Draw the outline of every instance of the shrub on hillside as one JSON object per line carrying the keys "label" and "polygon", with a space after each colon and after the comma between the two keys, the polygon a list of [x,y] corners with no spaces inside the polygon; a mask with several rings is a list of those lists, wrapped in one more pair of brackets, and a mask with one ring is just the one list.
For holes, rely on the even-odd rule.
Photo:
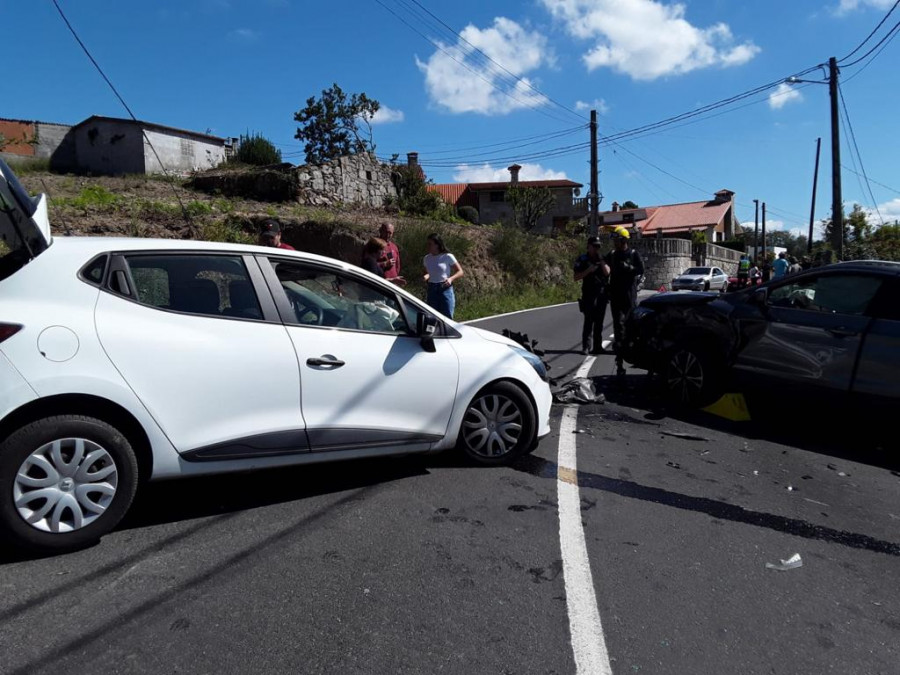
{"label": "shrub on hillside", "polygon": [[438,220],[453,221],[454,217],[451,207],[442,199],[438,193],[428,190],[428,183],[419,167],[398,166],[393,169],[392,179],[398,194],[396,204],[400,211],[406,214]]}
{"label": "shrub on hillside", "polygon": [[458,208],[458,215],[464,220],[472,224],[479,224],[479,214],[476,208],[466,205]]}
{"label": "shrub on hillside", "polygon": [[258,133],[240,136],[240,143],[237,152],[234,157],[234,161],[244,164],[256,166],[264,166],[281,163],[282,159],[280,150],[275,147],[273,143]]}

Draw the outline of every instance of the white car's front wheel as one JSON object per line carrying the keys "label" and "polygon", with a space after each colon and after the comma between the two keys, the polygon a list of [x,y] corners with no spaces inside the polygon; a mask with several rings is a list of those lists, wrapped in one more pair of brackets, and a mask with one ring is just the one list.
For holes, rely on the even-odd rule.
{"label": "white car's front wheel", "polygon": [[28,424],[12,434],[0,446],[0,528],[17,544],[32,549],[56,552],[78,549],[95,541],[115,527],[130,506],[136,490],[138,478],[137,462],[131,445],[119,431],[105,422],[88,417],[71,415],[48,418]]}
{"label": "white car's front wheel", "polygon": [[477,463],[491,465],[505,464],[534,448],[536,435],[535,412],[530,400],[518,386],[508,382],[500,382],[488,386],[473,399],[466,410],[459,436],[459,445],[466,454]]}

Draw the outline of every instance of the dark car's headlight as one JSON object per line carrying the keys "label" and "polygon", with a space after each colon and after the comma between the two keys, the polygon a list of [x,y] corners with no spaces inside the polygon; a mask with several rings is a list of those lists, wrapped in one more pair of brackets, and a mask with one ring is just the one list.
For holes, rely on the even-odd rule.
{"label": "dark car's headlight", "polygon": [[510,348],[529,363],[542,380],[547,381],[549,380],[547,369],[540,357],[533,353],[521,348],[511,346]]}

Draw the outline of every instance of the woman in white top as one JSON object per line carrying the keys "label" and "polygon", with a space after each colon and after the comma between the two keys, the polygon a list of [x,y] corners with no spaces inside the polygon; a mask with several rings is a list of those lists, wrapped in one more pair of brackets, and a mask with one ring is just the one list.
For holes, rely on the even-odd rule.
{"label": "woman in white top", "polygon": [[427,239],[428,253],[424,258],[425,273],[424,278],[427,284],[427,303],[438,312],[452,319],[455,307],[455,296],[453,288],[453,283],[465,274],[454,255],[448,252],[441,237],[437,234],[430,234]]}

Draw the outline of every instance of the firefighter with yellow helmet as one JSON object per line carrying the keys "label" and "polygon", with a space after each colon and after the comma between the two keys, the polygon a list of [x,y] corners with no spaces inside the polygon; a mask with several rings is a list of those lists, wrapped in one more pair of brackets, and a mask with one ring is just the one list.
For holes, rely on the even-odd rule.
{"label": "firefighter with yellow helmet", "polygon": [[630,246],[631,233],[623,226],[616,226],[611,233],[615,248],[606,255],[605,262],[609,269],[609,301],[613,321],[617,371],[620,376],[625,374],[621,351],[625,321],[628,314],[637,304],[637,284],[644,274],[644,265],[639,253]]}

